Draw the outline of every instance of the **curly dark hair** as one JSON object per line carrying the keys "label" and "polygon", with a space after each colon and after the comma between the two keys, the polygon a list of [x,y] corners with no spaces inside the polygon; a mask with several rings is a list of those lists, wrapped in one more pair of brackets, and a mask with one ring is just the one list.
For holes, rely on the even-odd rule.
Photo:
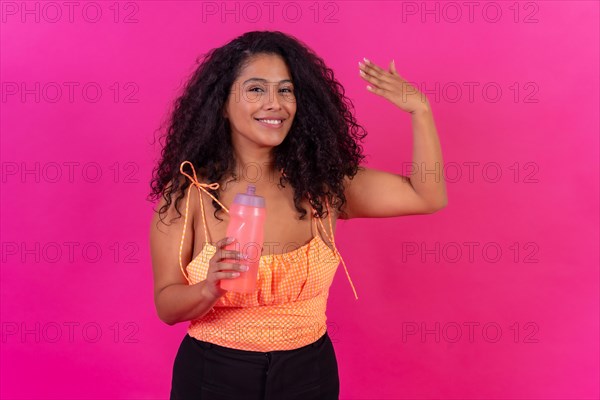
{"label": "curly dark hair", "polygon": [[[303,198],[307,197],[321,219],[325,214],[321,198],[327,196],[330,204],[337,206],[339,211],[346,201],[343,191],[343,180],[347,176],[351,179],[355,176],[363,159],[362,148],[357,142],[363,140],[367,134],[363,127],[357,123],[352,113],[353,104],[345,95],[344,89],[334,77],[334,72],[306,45],[294,37],[279,31],[254,31],[245,33],[223,46],[202,54],[203,59],[186,84],[182,95],[176,100],[167,131],[162,138],[166,138],[159,164],[153,171],[149,200],[156,201],[161,194],[167,203],[159,210],[159,215],[167,211],[171,203],[171,194],[179,189],[179,195],[175,201],[175,208],[181,217],[178,206],[191,182],[182,178],[179,170],[181,162],[188,160],[195,166],[199,176],[210,182],[220,182],[228,176],[235,176],[235,163],[229,121],[219,111],[224,109],[233,83],[253,55],[280,55],[291,72],[297,109],[290,131],[282,143],[273,149],[275,168],[284,172],[278,183],[284,187],[287,180],[294,188],[294,204],[300,215],[299,219],[303,220],[307,212],[299,205]],[[213,199],[216,219],[221,206]],[[207,189],[216,198],[220,200],[218,190]]]}

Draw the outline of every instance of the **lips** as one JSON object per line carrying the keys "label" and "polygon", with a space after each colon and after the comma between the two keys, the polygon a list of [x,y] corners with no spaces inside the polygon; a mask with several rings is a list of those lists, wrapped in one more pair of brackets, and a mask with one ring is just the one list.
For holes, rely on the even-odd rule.
{"label": "lips", "polygon": [[266,117],[262,118],[253,118],[258,121],[263,120],[279,120],[283,122],[285,119],[286,118],[278,117]]}
{"label": "lips", "polygon": [[[281,122],[277,124],[267,123],[269,122],[264,122],[260,120],[255,118],[259,124],[260,124],[266,127],[273,128],[279,128],[283,126],[283,119],[279,119]],[[277,120],[276,118],[274,119],[266,119],[269,120]]]}

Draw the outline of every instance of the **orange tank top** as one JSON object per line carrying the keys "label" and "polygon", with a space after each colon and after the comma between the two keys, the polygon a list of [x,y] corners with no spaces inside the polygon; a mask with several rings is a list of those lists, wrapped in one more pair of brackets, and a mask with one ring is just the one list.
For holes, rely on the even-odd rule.
{"label": "orange tank top", "polygon": [[[253,293],[228,292],[219,299],[211,311],[200,318],[190,321],[187,332],[196,339],[235,349],[264,352],[296,349],[312,343],[321,337],[326,331],[326,308],[329,289],[340,261],[342,262],[356,299],[357,294],[344,262],[335,245],[329,206],[326,201],[331,238],[320,220],[312,215],[315,235],[308,243],[292,251],[280,254],[269,254],[261,256],[259,260],[257,287]],[[187,160],[180,165],[180,172],[191,180],[186,203],[184,222],[179,254],[180,269],[190,285],[206,279],[210,259],[216,253],[216,246],[206,242],[199,254],[184,268],[181,257],[186,228],[191,186],[204,191],[228,212],[227,208],[204,188],[218,189],[219,183],[206,184],[198,182],[193,165]],[[318,235],[317,219],[328,239],[334,245],[332,250]],[[209,241],[202,196],[199,191],[200,202],[205,238]],[[190,163],[193,173],[193,178],[182,170],[185,163]]]}

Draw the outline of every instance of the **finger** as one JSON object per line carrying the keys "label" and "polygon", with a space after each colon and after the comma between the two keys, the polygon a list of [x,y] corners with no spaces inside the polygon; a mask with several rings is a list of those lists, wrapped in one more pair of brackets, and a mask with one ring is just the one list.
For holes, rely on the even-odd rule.
{"label": "finger", "polygon": [[227,272],[216,272],[214,273],[215,277],[217,280],[226,279],[232,279],[236,278],[240,276],[240,273],[238,272],[229,271]]}
{"label": "finger", "polygon": [[374,93],[383,97],[386,97],[385,94],[387,92],[386,90],[381,88],[368,85],[366,89]]}
{"label": "finger", "polygon": [[395,62],[396,61],[392,60],[390,68],[390,70],[395,77],[399,78],[401,82],[404,82],[405,80],[397,71],[396,67],[395,66]]}
{"label": "finger", "polygon": [[361,69],[361,74],[360,72],[361,77],[374,86],[388,90],[392,89],[392,88],[395,83],[388,80],[383,80],[376,77],[372,75],[369,75],[365,74]]}
{"label": "finger", "polygon": [[372,76],[361,73],[362,78],[369,82],[371,87],[379,88],[384,90],[389,91],[393,88],[394,83],[392,83],[376,78]]}
{"label": "finger", "polygon": [[225,259],[230,259],[242,261],[246,261],[249,259],[246,255],[239,251],[235,250],[228,250],[222,249],[219,253],[218,257],[218,261]]}
{"label": "finger", "polygon": [[232,237],[226,237],[217,242],[217,250],[215,256],[219,259],[223,258],[223,252],[228,250],[224,248],[229,245],[234,242],[235,242],[236,239]]}
{"label": "finger", "polygon": [[236,263],[228,263],[222,262],[220,263],[219,264],[219,271],[233,271],[246,272],[250,269],[247,265]]}
{"label": "finger", "polygon": [[217,242],[217,247],[220,248],[232,243],[236,240],[235,239],[234,237],[225,237]]}
{"label": "finger", "polygon": [[395,62],[393,59],[390,63],[390,67],[389,69],[391,73],[397,76],[398,75],[399,75],[395,67]]}
{"label": "finger", "polygon": [[364,68],[362,69],[366,74],[375,78],[381,81],[388,83],[392,81],[390,73],[382,69],[371,62],[367,60],[364,64]]}

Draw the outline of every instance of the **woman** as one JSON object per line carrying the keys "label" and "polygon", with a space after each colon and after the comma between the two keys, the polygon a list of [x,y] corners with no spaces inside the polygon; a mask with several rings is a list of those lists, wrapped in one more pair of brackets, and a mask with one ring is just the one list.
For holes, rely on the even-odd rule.
{"label": "woman", "polygon": [[[335,350],[327,333],[325,310],[329,288],[340,261],[345,265],[335,245],[335,221],[345,219],[431,213],[446,206],[444,179],[416,179],[358,166],[364,157],[358,141],[367,136],[350,111],[352,104],[326,64],[298,39],[280,32],[261,31],[245,33],[224,46],[210,51],[192,76],[174,109],[161,159],[153,174],[152,195],[160,200],[160,209],[154,216],[150,232],[156,308],[160,319],[170,325],[191,320],[173,363],[171,399],[338,399],[339,381]],[[221,290],[219,280],[233,279],[243,271],[243,264],[223,260],[243,260],[240,251],[225,250],[228,209],[236,193],[245,192],[248,182],[256,185],[256,193],[266,198],[267,212],[257,288],[251,295]],[[414,131],[414,162],[428,170],[442,163],[441,152],[428,100],[398,75],[392,62],[388,72],[367,61],[359,64],[360,74],[369,84],[371,93],[382,96],[412,116]],[[178,207],[180,201],[186,204],[183,216]]]}

